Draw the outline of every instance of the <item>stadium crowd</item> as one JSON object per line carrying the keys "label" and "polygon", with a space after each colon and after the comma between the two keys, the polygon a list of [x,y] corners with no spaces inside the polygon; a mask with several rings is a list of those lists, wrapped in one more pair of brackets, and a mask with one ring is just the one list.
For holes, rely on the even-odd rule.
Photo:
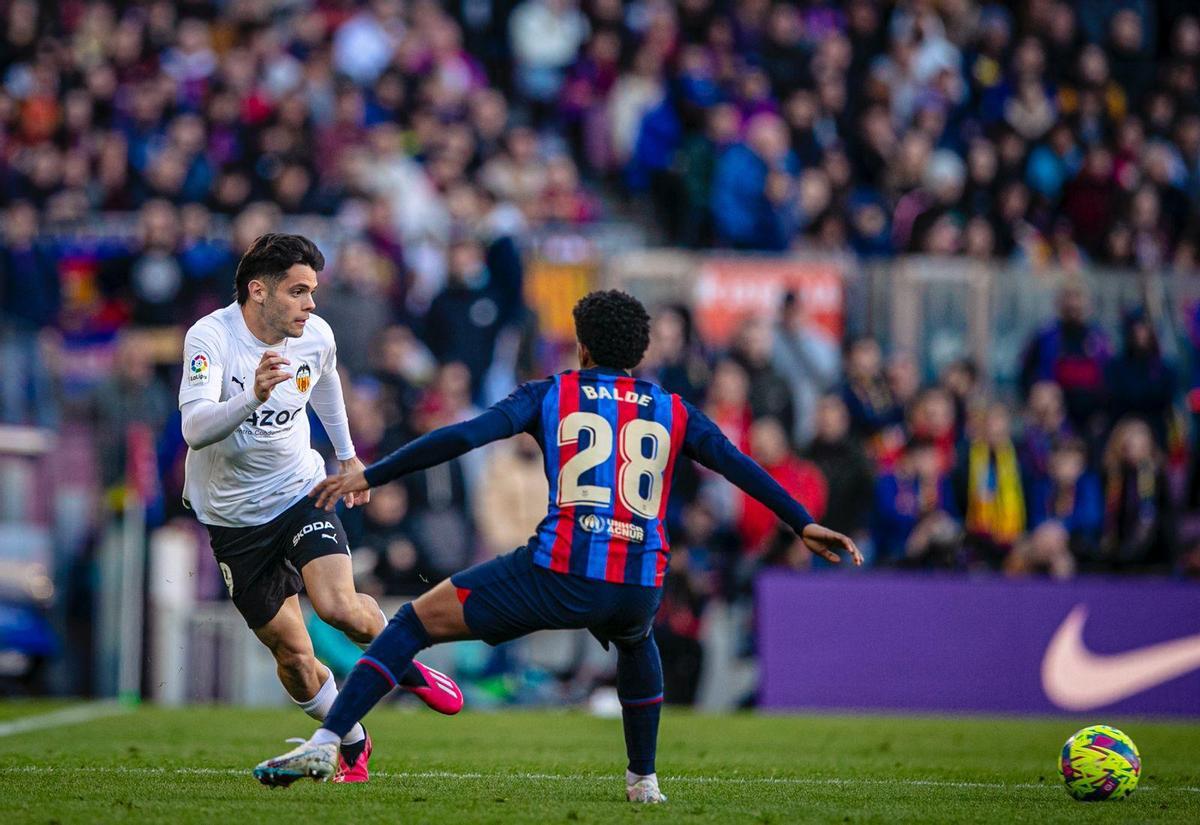
{"label": "stadium crowd", "polygon": [[[162,366],[130,330],[178,329],[229,300],[236,260],[252,238],[287,221],[322,215],[340,239],[315,300],[337,334],[353,434],[366,461],[425,431],[471,416],[518,381],[568,366],[571,353],[546,346],[524,301],[522,253],[532,232],[648,215],[666,245],[776,252],[799,249],[873,257],[913,252],[995,258],[1083,273],[1094,262],[1185,278],[1200,275],[1200,16],[1186,0],[1038,0],[1006,5],[961,0],[880,2],[525,0],[518,2],[112,2],[9,0],[0,27],[0,312],[3,318],[2,421],[96,426],[104,486],[120,484],[130,424],[158,433],[162,520],[179,515],[182,446],[173,394],[179,370]],[[726,352],[698,339],[687,306],[658,307],[644,374],[697,404],[830,527],[861,538],[874,566],[1071,574],[1079,570],[1200,573],[1200,556],[1177,525],[1198,503],[1178,411],[1191,380],[1161,355],[1153,322],[1133,311],[1114,342],[1090,318],[1086,291],[1072,285],[1024,352],[1019,405],[980,405],[976,366],[961,360],[929,384],[906,352],[886,355],[869,337],[834,343],[815,332],[802,301],[790,295],[775,317],[748,320]],[[542,512],[545,485],[536,444],[524,437],[376,491],[357,528],[361,572],[377,592],[410,593],[482,556],[520,545]],[[677,477],[672,513],[674,556],[660,620],[664,658],[691,662],[706,601],[743,599],[761,566],[818,567],[759,505],[694,471]],[[136,213],[136,237],[108,237],[89,228],[109,213]],[[81,342],[107,342],[106,356],[78,371],[62,354]]]}

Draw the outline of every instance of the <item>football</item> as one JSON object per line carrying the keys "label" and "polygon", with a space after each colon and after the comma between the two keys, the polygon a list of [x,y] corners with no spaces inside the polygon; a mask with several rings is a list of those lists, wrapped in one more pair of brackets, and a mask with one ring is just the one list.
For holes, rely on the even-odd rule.
{"label": "football", "polygon": [[1140,754],[1132,739],[1120,730],[1104,725],[1093,725],[1076,732],[1066,742],[1061,751],[1058,768],[1070,796],[1081,801],[1117,800],[1129,796],[1137,786],[1142,768]]}

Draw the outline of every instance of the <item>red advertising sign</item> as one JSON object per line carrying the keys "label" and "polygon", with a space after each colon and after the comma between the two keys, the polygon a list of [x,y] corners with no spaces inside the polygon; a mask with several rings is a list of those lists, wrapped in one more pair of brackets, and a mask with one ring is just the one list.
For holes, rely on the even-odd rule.
{"label": "red advertising sign", "polygon": [[835,340],[841,340],[844,321],[844,303],[842,269],[837,263],[765,259],[709,259],[702,262],[693,295],[699,332],[707,342],[727,344],[743,320],[752,317],[775,318],[787,293],[796,292],[815,323]]}

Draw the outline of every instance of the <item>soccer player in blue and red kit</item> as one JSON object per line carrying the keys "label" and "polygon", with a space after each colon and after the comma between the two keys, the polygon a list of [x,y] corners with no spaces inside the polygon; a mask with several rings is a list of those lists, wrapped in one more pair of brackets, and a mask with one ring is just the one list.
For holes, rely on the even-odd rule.
{"label": "soccer player in blue and red kit", "polygon": [[305,775],[321,781],[334,773],[341,739],[394,687],[416,653],[436,643],[477,638],[494,645],[543,629],[584,628],[618,651],[617,691],[621,702],[627,751],[626,794],[630,802],[664,802],[654,769],[663,684],[659,654],[652,631],[670,551],[664,522],[675,463],[682,454],[719,473],[771,509],[801,537],[807,548],[834,563],[844,551],[859,565],[862,557],[850,538],[816,524],[806,510],[752,460],[740,452],[700,410],[654,384],[631,376],[649,344],[649,319],[643,305],[622,291],[599,291],[583,297],[574,309],[580,368],[526,384],[476,418],[426,434],[362,471],[327,478],[314,489],[318,507],[330,507],[345,494],[364,490],[451,459],[493,441],[527,431],[539,441],[550,486],[548,512],[526,546],[452,576],[398,611],[355,666],[319,730],[304,745],[255,767],[254,774],[264,784],[285,786]]}

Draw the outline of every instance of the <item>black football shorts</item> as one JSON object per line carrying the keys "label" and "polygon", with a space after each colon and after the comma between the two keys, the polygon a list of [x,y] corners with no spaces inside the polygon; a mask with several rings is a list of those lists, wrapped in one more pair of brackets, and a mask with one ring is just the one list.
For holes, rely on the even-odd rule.
{"label": "black football shorts", "polygon": [[262,525],[247,527],[208,526],[212,549],[233,602],[251,629],[261,627],[273,619],[286,599],[304,589],[300,571],[309,561],[322,556],[349,553],[348,539],[338,515],[315,507],[315,499],[305,496],[277,517]]}

